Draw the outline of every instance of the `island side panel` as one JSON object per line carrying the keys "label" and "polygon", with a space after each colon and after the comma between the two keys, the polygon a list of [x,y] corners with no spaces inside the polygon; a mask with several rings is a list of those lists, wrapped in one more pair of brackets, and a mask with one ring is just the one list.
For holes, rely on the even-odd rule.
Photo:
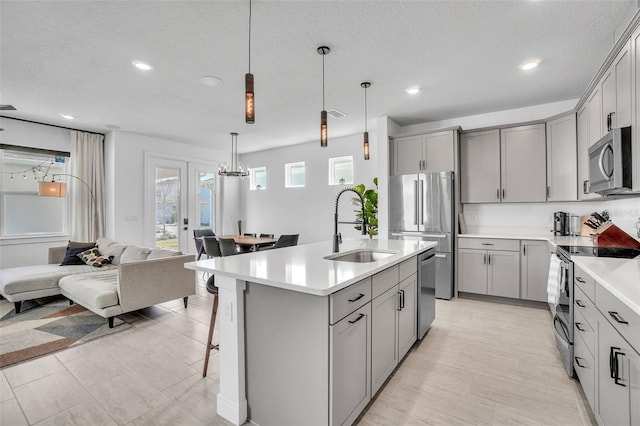
{"label": "island side panel", "polygon": [[327,425],[329,421],[329,390],[328,386],[329,368],[329,304],[328,297],[316,296],[248,282],[245,294],[245,317],[246,373],[248,412],[249,419],[260,425],[283,425],[288,424]]}

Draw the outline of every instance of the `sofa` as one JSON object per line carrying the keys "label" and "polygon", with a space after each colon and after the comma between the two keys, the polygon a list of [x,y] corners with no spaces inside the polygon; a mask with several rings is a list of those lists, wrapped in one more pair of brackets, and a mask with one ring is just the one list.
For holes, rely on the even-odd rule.
{"label": "sofa", "polygon": [[109,327],[112,328],[115,316],[147,307],[156,304],[182,298],[186,309],[189,296],[196,294],[196,284],[195,271],[184,268],[184,264],[195,259],[194,255],[185,255],[178,251],[159,248],[150,248],[124,244],[102,237],[94,243],[102,258],[110,260],[98,267],[85,264],[79,265],[60,265],[71,246],[53,247],[49,249],[49,264],[5,269],[0,271],[0,294],[9,301],[14,303],[16,314],[20,313],[22,301],[60,294],[108,320]]}

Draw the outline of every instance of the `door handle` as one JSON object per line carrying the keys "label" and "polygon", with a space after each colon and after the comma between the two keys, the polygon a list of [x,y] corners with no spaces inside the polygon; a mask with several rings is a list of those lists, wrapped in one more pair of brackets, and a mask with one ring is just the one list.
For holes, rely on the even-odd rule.
{"label": "door handle", "polygon": [[400,299],[401,301],[401,309],[404,309],[405,305],[405,291],[403,290],[400,291],[401,295]]}
{"label": "door handle", "polygon": [[483,257],[483,264],[486,264],[487,262],[487,254],[485,253]]}
{"label": "door handle", "polygon": [[496,196],[499,201],[500,198],[500,191],[499,187],[496,191]]}
{"label": "door handle", "polygon": [[620,382],[621,379],[619,375],[618,355],[622,355],[622,356],[626,355],[622,352],[619,352],[620,348],[611,348],[616,350],[613,352],[614,362],[614,383],[619,386],[626,387],[626,385]]}
{"label": "door handle", "polygon": [[506,198],[505,193],[505,189],[502,189],[502,199],[504,200]]}
{"label": "door handle", "polygon": [[402,309],[401,292],[399,291],[395,294],[397,294],[397,306],[396,310],[399,311],[403,310]]}
{"label": "door handle", "polygon": [[414,225],[418,225],[418,180],[414,181]]}
{"label": "door handle", "polygon": [[491,263],[491,254],[489,254],[487,256],[489,266]]}
{"label": "door handle", "polygon": [[419,225],[423,225],[424,223],[424,211],[422,203],[423,193],[423,189],[424,185],[422,180],[420,180],[419,183],[419,203],[420,221]]}

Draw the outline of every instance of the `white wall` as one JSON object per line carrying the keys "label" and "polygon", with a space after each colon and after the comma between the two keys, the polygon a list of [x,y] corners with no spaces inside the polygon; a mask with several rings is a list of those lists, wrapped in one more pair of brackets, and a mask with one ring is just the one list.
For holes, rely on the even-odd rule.
{"label": "white wall", "polygon": [[[379,174],[375,148],[371,150],[371,159],[366,162],[363,158],[363,146],[362,133],[339,138],[330,138],[326,148],[321,148],[318,141],[246,154],[241,156],[241,161],[254,167],[266,166],[267,172],[267,190],[250,191],[248,177],[241,181],[241,207],[244,232],[283,234],[300,234],[299,244],[318,241],[331,240],[334,230],[333,220],[335,208],[335,198],[340,190],[351,185],[335,186],[328,186],[328,158],[352,155],[354,162],[354,184],[364,183],[368,189],[373,186],[373,178]],[[285,188],[285,163],[305,161],[305,188]],[[340,199],[340,220],[350,221],[354,219],[354,206],[350,205],[351,194],[346,192]],[[359,236],[358,231],[354,230],[352,225],[340,225],[339,230],[344,237]],[[370,146],[377,147],[376,133],[370,131]]]}
{"label": "white wall", "polygon": [[[68,152],[71,150],[70,131],[61,128],[0,117],[0,128],[4,129],[0,134],[0,143],[13,145]],[[21,266],[26,266],[47,263],[48,247],[67,245],[68,235],[60,235],[52,237],[0,238],[0,269]]]}
{"label": "white wall", "polygon": [[[199,162],[218,162],[229,161],[231,154],[217,150],[185,144],[179,142],[131,133],[115,131],[105,139],[105,158],[106,166],[105,175],[107,199],[106,208],[106,235],[117,241],[146,245],[145,238],[145,231],[150,225],[145,222],[145,175],[144,164],[145,152],[170,159],[177,160]],[[224,204],[228,210],[233,210],[239,207],[238,195],[231,192],[225,196]]]}

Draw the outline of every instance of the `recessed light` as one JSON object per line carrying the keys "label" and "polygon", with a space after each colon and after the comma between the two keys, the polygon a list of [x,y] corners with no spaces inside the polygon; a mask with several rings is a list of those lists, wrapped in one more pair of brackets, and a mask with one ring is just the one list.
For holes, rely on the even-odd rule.
{"label": "recessed light", "polygon": [[153,66],[147,63],[142,61],[135,60],[131,63],[138,69],[144,71],[149,71],[154,68],[153,67]]}
{"label": "recessed light", "polygon": [[520,65],[520,69],[526,71],[531,70],[535,68],[539,65],[540,61],[538,60],[531,60],[525,62]]}
{"label": "recessed light", "polygon": [[76,118],[75,117],[71,115],[62,113],[58,115],[60,115],[63,118],[68,120],[72,120]]}
{"label": "recessed light", "polygon": [[205,85],[215,87],[221,85],[222,83],[222,79],[218,77],[214,76],[204,76],[199,80]]}
{"label": "recessed light", "polygon": [[412,87],[405,89],[405,92],[411,95],[415,95],[419,93],[420,91],[420,87]]}

